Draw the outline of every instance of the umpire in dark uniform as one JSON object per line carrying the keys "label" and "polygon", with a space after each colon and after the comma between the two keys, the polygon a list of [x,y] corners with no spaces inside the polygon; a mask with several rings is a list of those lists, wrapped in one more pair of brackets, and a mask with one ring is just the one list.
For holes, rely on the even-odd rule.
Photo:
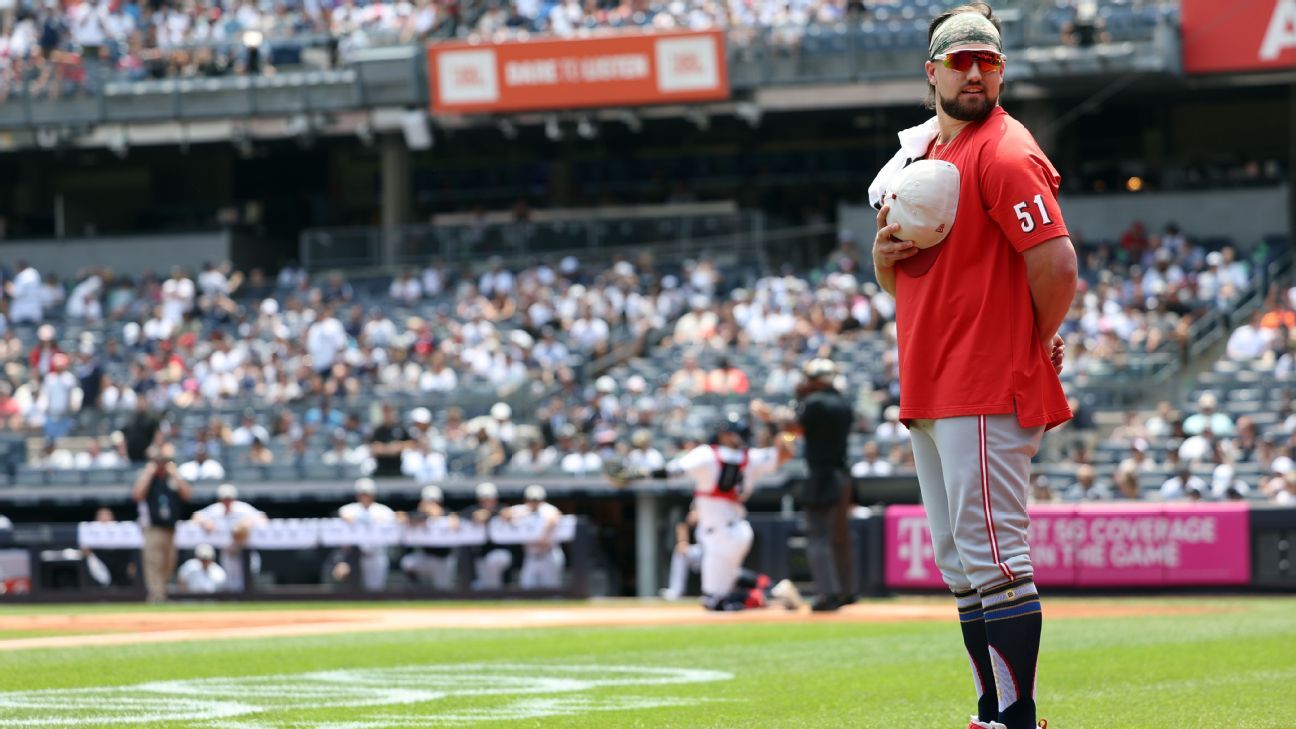
{"label": "umpire in dark uniform", "polygon": [[797,390],[797,418],[804,440],[804,455],[808,472],[801,500],[806,516],[807,555],[818,595],[812,605],[814,611],[834,611],[855,600],[854,564],[849,527],[849,515],[853,492],[847,456],[848,436],[854,421],[854,412],[847,398],[833,386],[837,368],[830,359],[813,359],[804,366],[805,379]]}

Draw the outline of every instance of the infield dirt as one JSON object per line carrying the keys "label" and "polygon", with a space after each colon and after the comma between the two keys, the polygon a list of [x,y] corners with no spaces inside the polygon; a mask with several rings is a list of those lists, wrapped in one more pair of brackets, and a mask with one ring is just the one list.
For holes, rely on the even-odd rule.
{"label": "infield dirt", "polygon": [[[695,625],[721,623],[762,623],[812,620],[818,622],[898,622],[952,620],[954,608],[945,601],[929,600],[914,602],[901,600],[869,602],[849,606],[838,612],[818,614],[771,609],[711,614],[692,604],[658,604],[635,601],[594,601],[587,605],[523,606],[513,607],[493,605],[478,609],[458,607],[343,609],[315,609],[300,612],[276,610],[226,610],[171,612],[141,611],[109,614],[68,614],[0,616],[0,632],[46,632],[46,636],[0,640],[0,651],[31,649],[279,637],[425,629],[476,629]],[[1056,601],[1047,606],[1049,619],[1116,618],[1212,612],[1224,609],[1207,606],[1104,603]],[[64,630],[70,635],[47,635]]]}

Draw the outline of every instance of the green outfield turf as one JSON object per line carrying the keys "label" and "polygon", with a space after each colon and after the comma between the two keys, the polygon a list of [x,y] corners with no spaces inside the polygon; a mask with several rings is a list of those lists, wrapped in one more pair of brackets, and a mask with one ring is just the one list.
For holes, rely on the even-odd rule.
{"label": "green outfield turf", "polygon": [[[971,681],[955,623],[829,624],[808,619],[802,622],[645,628],[446,630],[0,652],[0,726],[105,726],[354,729],[386,727],[862,727],[963,729],[972,704]],[[1164,600],[1165,604],[1227,608],[1206,614],[1047,621],[1038,684],[1041,712],[1052,728],[1296,727],[1296,598]]]}

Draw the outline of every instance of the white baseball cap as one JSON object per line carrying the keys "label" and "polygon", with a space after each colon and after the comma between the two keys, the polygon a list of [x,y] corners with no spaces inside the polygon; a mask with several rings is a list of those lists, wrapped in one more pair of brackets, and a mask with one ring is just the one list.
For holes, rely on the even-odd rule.
{"label": "white baseball cap", "polygon": [[911,241],[920,249],[932,247],[943,241],[955,223],[960,187],[960,176],[957,166],[943,160],[919,160],[906,167],[894,176],[883,202],[891,206],[887,219],[888,224],[899,224],[900,228],[893,236],[900,240]]}
{"label": "white baseball cap", "polygon": [[213,560],[215,557],[215,552],[212,545],[203,543],[196,546],[194,552],[195,557],[201,560]]}
{"label": "white baseball cap", "polygon": [[376,493],[376,485],[373,479],[369,478],[362,478],[355,481],[354,486],[354,490],[356,494],[368,494],[372,495]]}
{"label": "white baseball cap", "polygon": [[491,417],[498,420],[507,420],[511,418],[512,412],[511,408],[507,403],[501,402],[497,402],[490,410]]}
{"label": "white baseball cap", "polygon": [[527,501],[543,501],[547,498],[547,493],[544,487],[538,484],[531,484],[524,489],[524,499]]}
{"label": "white baseball cap", "polygon": [[421,500],[441,503],[444,499],[443,490],[437,485],[425,485],[421,491]]}
{"label": "white baseball cap", "polygon": [[238,495],[237,489],[233,484],[225,483],[217,487],[217,496],[218,500],[232,499],[236,499]]}
{"label": "white baseball cap", "polygon": [[477,485],[475,492],[476,497],[480,499],[489,498],[498,498],[498,490],[495,484],[490,482],[484,482]]}
{"label": "white baseball cap", "polygon": [[832,360],[824,358],[816,358],[807,362],[804,368],[805,376],[810,379],[832,378],[836,373],[836,368],[835,364]]}

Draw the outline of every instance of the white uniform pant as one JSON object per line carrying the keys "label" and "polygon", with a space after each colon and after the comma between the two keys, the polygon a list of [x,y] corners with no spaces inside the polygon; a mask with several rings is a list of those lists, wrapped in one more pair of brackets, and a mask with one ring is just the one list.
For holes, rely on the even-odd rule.
{"label": "white uniform pant", "polygon": [[389,565],[389,557],[386,549],[375,549],[371,550],[361,550],[359,557],[359,563],[361,582],[365,591],[380,591],[386,588]]}
{"label": "white uniform pant", "polygon": [[519,578],[520,587],[524,589],[551,588],[561,588],[563,571],[565,564],[565,557],[561,547],[553,546],[546,549],[528,547],[525,552]]}
{"label": "white uniform pant", "polygon": [[[245,580],[241,549],[227,546],[220,551],[220,565],[225,570],[227,577],[226,590],[233,592],[242,592],[245,587]],[[257,575],[260,571],[260,557],[258,552],[252,550],[248,555],[252,574]]]}
{"label": "white uniform pant", "polygon": [[713,525],[698,525],[697,540],[702,549],[701,570],[701,585],[703,594],[707,596],[722,596],[733,590],[753,541],[753,532],[749,523],[743,518],[732,522]]}
{"label": "white uniform pant", "polygon": [[703,550],[700,544],[693,544],[684,552],[672,551],[667,592],[668,596],[677,597],[684,595],[687,591],[689,574],[694,571],[698,571],[702,562]]}
{"label": "white uniform pant", "polygon": [[412,552],[401,557],[400,567],[402,571],[410,575],[418,581],[430,583],[439,590],[451,590],[454,586],[457,565],[457,561],[453,553],[444,556],[440,556],[419,552]]}
{"label": "white uniform pant", "polygon": [[1044,427],[1022,428],[1014,414],[913,420],[910,431],[921,493],[930,528],[936,562],[945,582],[952,591],[983,590],[1033,574],[1027,539],[1028,526],[1027,499],[1031,461],[1041,442]]}
{"label": "white uniform pant", "polygon": [[488,589],[502,589],[505,572],[512,566],[513,558],[511,553],[504,549],[497,548],[491,550],[484,555],[476,559],[474,564],[476,577],[473,583],[473,589],[483,590]]}

